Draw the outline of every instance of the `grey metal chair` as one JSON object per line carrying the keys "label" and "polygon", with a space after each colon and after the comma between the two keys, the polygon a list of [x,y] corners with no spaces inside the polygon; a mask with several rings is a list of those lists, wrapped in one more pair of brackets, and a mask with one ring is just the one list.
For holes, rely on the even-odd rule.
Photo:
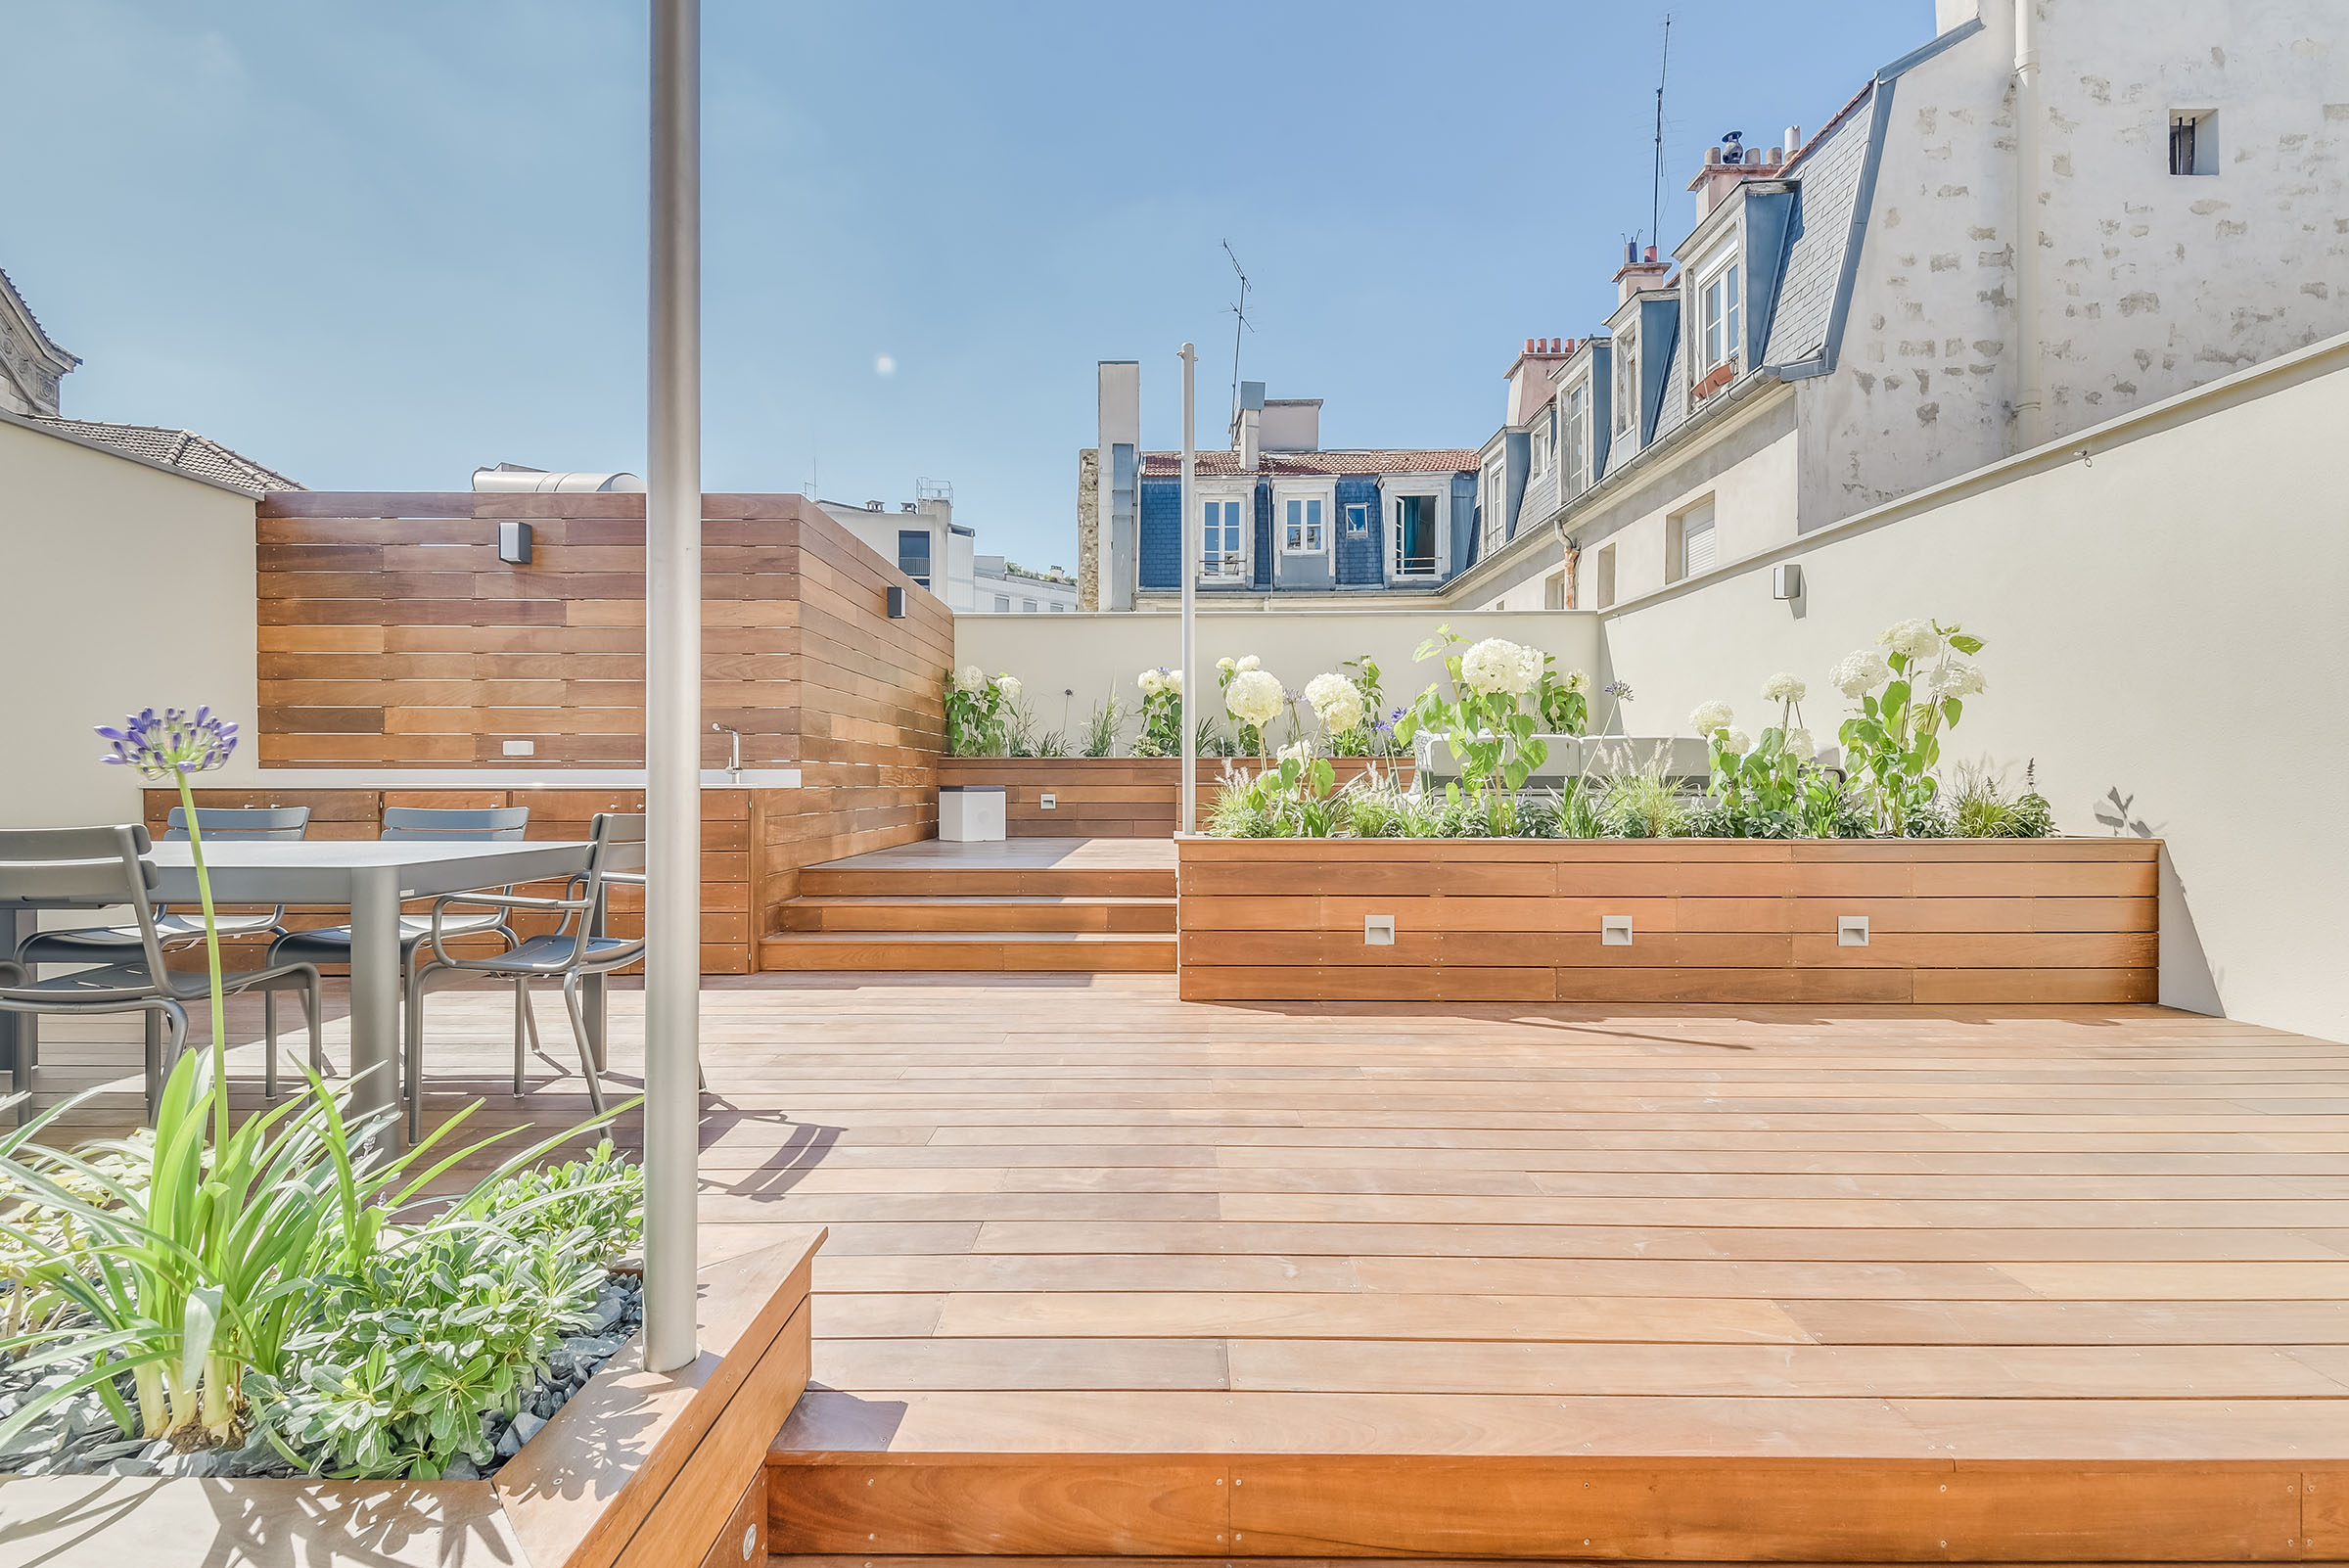
{"label": "grey metal chair", "polygon": [[[583,980],[637,962],[645,952],[645,939],[599,936],[593,931],[611,884],[640,884],[645,857],[645,817],[641,814],[598,813],[592,820],[588,870],[571,879],[563,899],[469,894],[452,895],[436,900],[431,917],[430,951],[411,966],[406,992],[405,1084],[411,1140],[422,1136],[423,1001],[428,988],[438,980],[482,976],[512,981],[516,996],[513,1094],[525,1094],[527,1050],[539,1044],[528,988],[533,980],[559,980],[594,1110],[604,1111],[604,1099],[585,1023],[580,989]],[[458,929],[442,922],[451,906],[486,906],[502,911],[558,912],[562,921],[555,932],[530,938],[502,955],[455,958],[443,947],[443,938]]]}
{"label": "grey metal chair", "polygon": [[[520,841],[525,835],[530,811],[527,807],[468,809],[386,807],[378,841],[488,842]],[[345,925],[288,933],[272,944],[268,957],[272,963],[283,957],[324,965],[348,965],[352,931]],[[493,912],[450,922],[441,929],[442,936],[502,936],[510,949],[520,942],[502,914]],[[434,931],[434,920],[422,915],[401,915],[399,936],[403,965],[412,969],[417,948]]]}
{"label": "grey metal chair", "polygon": [[[166,1072],[187,1038],[189,1003],[208,997],[208,973],[169,971],[152,895],[159,884],[147,829],[140,823],[117,826],[67,829],[0,830],[0,902],[128,904],[139,941],[134,954],[63,976],[40,981],[22,960],[0,961],[0,1010],[24,1015],[100,1015],[138,1011],[145,1016],[146,1115],[153,1121]],[[323,1000],[317,969],[308,963],[272,963],[261,969],[223,974],[225,992],[300,991],[308,1010],[311,1061],[323,1061]],[[12,1074],[12,1089],[27,1094],[32,1086],[32,1054],[23,1051]],[[267,1027],[265,1073],[274,1093],[277,1042],[272,1012]]]}
{"label": "grey metal chair", "polygon": [[[42,963],[105,963],[134,955],[142,943],[142,931],[134,924],[40,932],[27,940],[17,952],[17,961],[30,969]],[[197,807],[197,823],[207,843],[298,841],[305,837],[311,807],[303,807],[250,808]],[[215,911],[215,927],[221,939],[260,935],[283,936],[283,906],[267,910]],[[201,909],[187,911],[157,905],[154,925],[167,948],[204,942],[206,933]],[[185,807],[174,807],[168,813],[164,842],[185,842],[189,837]]]}

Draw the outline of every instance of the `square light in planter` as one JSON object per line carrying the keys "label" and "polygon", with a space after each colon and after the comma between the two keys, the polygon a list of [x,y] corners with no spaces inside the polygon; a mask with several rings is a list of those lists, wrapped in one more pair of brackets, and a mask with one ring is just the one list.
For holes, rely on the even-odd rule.
{"label": "square light in planter", "polygon": [[1365,915],[1364,920],[1364,942],[1366,945],[1394,945],[1396,938],[1396,924],[1394,915]]}
{"label": "square light in planter", "polygon": [[1602,945],[1634,945],[1634,920],[1630,915],[1602,915],[1600,931]]}
{"label": "square light in planter", "polygon": [[1862,915],[1842,915],[1837,917],[1837,938],[1839,946],[1869,946],[1869,917]]}

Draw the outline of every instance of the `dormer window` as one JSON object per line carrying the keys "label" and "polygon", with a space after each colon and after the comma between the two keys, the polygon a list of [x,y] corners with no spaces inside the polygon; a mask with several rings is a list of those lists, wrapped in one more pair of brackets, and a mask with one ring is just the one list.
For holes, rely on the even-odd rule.
{"label": "dormer window", "polygon": [[1698,378],[1700,382],[1720,367],[1736,364],[1741,351],[1742,293],[1741,267],[1733,248],[1708,268],[1698,271],[1696,289],[1698,323]]}
{"label": "dormer window", "polygon": [[1530,476],[1534,479],[1541,479],[1548,473],[1551,464],[1555,426],[1553,408],[1545,408],[1537,417],[1530,431]]}
{"label": "dormer window", "polygon": [[1613,360],[1612,425],[1615,438],[1626,438],[1634,431],[1636,422],[1638,375],[1637,370],[1638,333],[1636,315],[1614,336]]}
{"label": "dormer window", "polygon": [[1285,500],[1284,513],[1283,550],[1291,554],[1319,554],[1325,550],[1324,513],[1326,505],[1321,497],[1291,498]]}
{"label": "dormer window", "polygon": [[1560,498],[1570,498],[1587,487],[1584,472],[1589,442],[1585,428],[1588,417],[1589,384],[1587,378],[1578,382],[1565,393],[1560,445]]}

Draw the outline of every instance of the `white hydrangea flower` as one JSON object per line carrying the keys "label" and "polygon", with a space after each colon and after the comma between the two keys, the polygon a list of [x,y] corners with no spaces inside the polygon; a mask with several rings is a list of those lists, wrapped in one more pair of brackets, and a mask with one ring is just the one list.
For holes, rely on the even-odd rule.
{"label": "white hydrangea flower", "polygon": [[1239,658],[1234,664],[1234,673],[1245,673],[1260,670],[1262,667],[1261,659],[1253,654]]}
{"label": "white hydrangea flower", "polygon": [[1786,751],[1801,761],[1809,761],[1815,758],[1817,750],[1815,739],[1807,728],[1796,726],[1785,731],[1784,743]]}
{"label": "white hydrangea flower", "polygon": [[1727,704],[1717,701],[1709,701],[1698,706],[1690,715],[1689,721],[1692,728],[1699,737],[1708,737],[1730,727],[1733,721],[1733,712]]}
{"label": "white hydrangea flower", "polygon": [[1883,656],[1874,649],[1860,649],[1849,654],[1835,666],[1830,677],[1833,684],[1849,698],[1858,699],[1889,680],[1891,671]]}
{"label": "white hydrangea flower", "polygon": [[1936,699],[1967,696],[1983,692],[1986,688],[1985,678],[1978,665],[1963,659],[1953,657],[1937,669],[1930,678],[1933,694]]}
{"label": "white hydrangea flower", "polygon": [[1570,693],[1587,696],[1590,689],[1590,678],[1587,671],[1577,669],[1568,672],[1564,682],[1565,689]]}
{"label": "white hydrangea flower", "polygon": [[1137,688],[1147,697],[1157,695],[1166,689],[1165,672],[1157,669],[1146,669],[1140,672],[1136,679]]}
{"label": "white hydrangea flower", "polygon": [[1260,669],[1242,670],[1235,675],[1225,693],[1226,707],[1230,715],[1244,723],[1261,728],[1279,714],[1285,701],[1285,694],[1277,678]]}
{"label": "white hydrangea flower", "polygon": [[979,666],[972,665],[964,667],[955,672],[952,678],[956,689],[966,693],[975,693],[986,688],[987,678]]}
{"label": "white hydrangea flower", "polygon": [[1780,672],[1770,677],[1762,689],[1762,696],[1767,701],[1775,703],[1802,702],[1807,694],[1807,684],[1792,672]]}
{"label": "white hydrangea flower", "polygon": [[1237,666],[1235,660],[1228,656],[1218,659],[1216,668],[1221,677],[1227,678],[1236,672]]}
{"label": "white hydrangea flower", "polygon": [[1350,679],[1336,672],[1325,672],[1309,681],[1305,691],[1306,701],[1322,723],[1332,732],[1348,731],[1359,726],[1364,715],[1364,701],[1359,690]]}
{"label": "white hydrangea flower", "polygon": [[1941,638],[1928,620],[1911,620],[1899,623],[1879,634],[1878,643],[1911,659],[1930,658],[1941,650]]}
{"label": "white hydrangea flower", "polygon": [[1461,661],[1461,680],[1473,691],[1483,694],[1522,695],[1533,690],[1540,677],[1543,660],[1540,652],[1499,638],[1488,638],[1471,647]]}
{"label": "white hydrangea flower", "polygon": [[1304,761],[1312,759],[1313,749],[1310,741],[1300,740],[1277,749],[1276,760],[1281,761]]}
{"label": "white hydrangea flower", "polygon": [[1753,749],[1751,739],[1743,730],[1731,727],[1723,732],[1722,738],[1725,751],[1741,757]]}
{"label": "white hydrangea flower", "polygon": [[1006,700],[1016,699],[1023,688],[1023,683],[1013,674],[1007,672],[998,674],[995,680],[996,688]]}
{"label": "white hydrangea flower", "polygon": [[1169,669],[1162,671],[1163,689],[1178,694],[1183,690],[1183,672],[1179,669]]}

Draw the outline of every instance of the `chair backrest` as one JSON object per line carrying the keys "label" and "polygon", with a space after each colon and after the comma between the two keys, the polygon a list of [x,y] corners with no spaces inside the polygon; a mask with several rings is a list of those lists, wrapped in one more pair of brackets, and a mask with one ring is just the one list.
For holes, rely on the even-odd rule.
{"label": "chair backrest", "polygon": [[[296,841],[304,838],[312,809],[306,806],[246,808],[198,807],[196,819],[206,841],[221,842]],[[188,839],[186,807],[176,807],[169,811],[164,839],[170,843]]]}
{"label": "chair backrest", "polygon": [[[160,877],[151,859],[152,839],[142,823],[82,828],[0,830],[0,904],[48,903],[131,906],[140,932],[149,976],[161,976],[164,964],[155,920],[154,895]],[[103,994],[153,994],[152,981],[127,992]]]}
{"label": "chair backrest", "polygon": [[468,809],[389,807],[385,807],[379,840],[454,841],[485,842],[523,840],[530,815],[528,807]]}
{"label": "chair backrest", "polygon": [[641,813],[596,813],[591,822],[592,848],[590,852],[588,873],[591,881],[599,882],[615,873],[635,873],[644,870],[648,816]]}

